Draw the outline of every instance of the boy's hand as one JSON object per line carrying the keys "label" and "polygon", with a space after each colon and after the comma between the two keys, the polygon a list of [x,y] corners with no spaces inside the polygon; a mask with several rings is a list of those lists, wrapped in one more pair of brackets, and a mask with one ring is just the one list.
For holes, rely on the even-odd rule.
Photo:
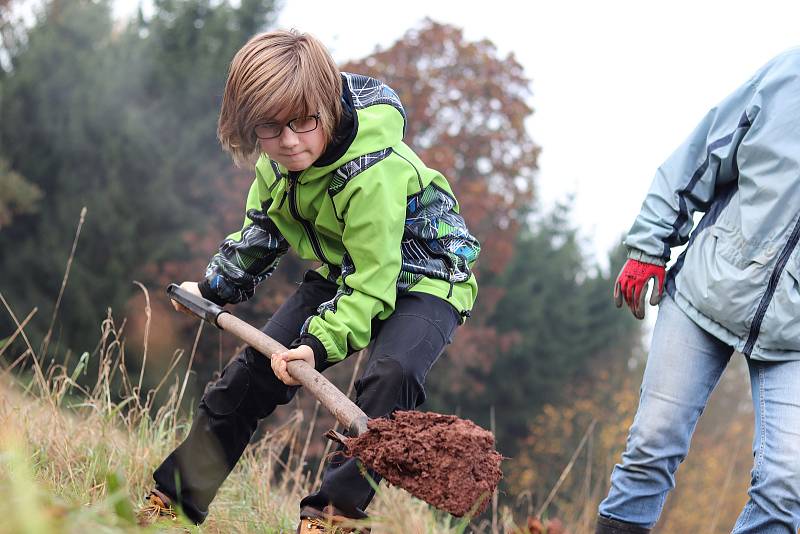
{"label": "boy's hand", "polygon": [[[184,290],[198,297],[202,298],[197,282],[185,281],[179,287]],[[171,300],[172,305],[175,310],[191,316],[195,318],[198,317],[187,308],[175,300]]]}
{"label": "boy's hand", "polygon": [[276,376],[285,384],[289,386],[297,386],[301,384],[290,376],[287,369],[287,362],[294,360],[300,360],[304,361],[314,369],[315,363],[313,350],[308,345],[300,345],[300,346],[282,353],[273,354],[271,357],[271,367]]}

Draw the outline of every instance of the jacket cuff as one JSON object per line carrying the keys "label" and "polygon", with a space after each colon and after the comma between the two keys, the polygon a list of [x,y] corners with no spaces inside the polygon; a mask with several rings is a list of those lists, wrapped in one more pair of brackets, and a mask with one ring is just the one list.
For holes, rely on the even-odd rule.
{"label": "jacket cuff", "polygon": [[204,279],[198,283],[198,287],[202,297],[220,306],[224,306],[227,302],[219,297],[216,292],[212,289],[208,280]]}
{"label": "jacket cuff", "polygon": [[633,260],[654,265],[662,266],[662,267],[666,266],[667,260],[661,257],[653,256],[649,255],[642,251],[634,248],[630,248],[627,257]]}
{"label": "jacket cuff", "polygon": [[327,367],[327,352],[321,341],[315,336],[305,332],[301,337],[292,342],[290,348],[295,348],[301,345],[305,345],[310,346],[314,354],[315,366],[316,370],[321,370]]}

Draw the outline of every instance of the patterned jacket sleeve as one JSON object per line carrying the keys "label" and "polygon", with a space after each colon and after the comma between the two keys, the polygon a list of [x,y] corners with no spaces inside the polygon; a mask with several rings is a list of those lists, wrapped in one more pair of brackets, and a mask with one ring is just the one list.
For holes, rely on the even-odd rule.
{"label": "patterned jacket sleeve", "polygon": [[219,248],[219,252],[213,256],[207,268],[205,277],[198,285],[203,297],[218,304],[243,302],[253,296],[256,286],[273,273],[281,256],[287,252],[288,244],[272,220],[268,217],[267,212],[272,200],[262,179],[257,175],[249,191],[246,207],[246,216],[242,230],[234,233],[225,238]]}

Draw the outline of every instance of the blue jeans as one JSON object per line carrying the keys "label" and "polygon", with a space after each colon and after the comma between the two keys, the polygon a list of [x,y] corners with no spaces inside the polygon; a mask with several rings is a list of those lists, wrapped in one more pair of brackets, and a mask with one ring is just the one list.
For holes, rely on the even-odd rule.
{"label": "blue jeans", "polygon": [[[642,384],[639,404],[621,462],[613,469],[609,494],[598,508],[602,516],[650,528],[657,522],[668,492],[675,486],[675,472],[687,453],[693,431],[710,395],[731,357],[733,350],[692,322],[677,306],[671,298],[665,296],[660,306]],[[754,461],[748,500],[731,533],[796,534],[800,525],[800,361],[766,362],[748,359],[755,418],[753,449]]]}

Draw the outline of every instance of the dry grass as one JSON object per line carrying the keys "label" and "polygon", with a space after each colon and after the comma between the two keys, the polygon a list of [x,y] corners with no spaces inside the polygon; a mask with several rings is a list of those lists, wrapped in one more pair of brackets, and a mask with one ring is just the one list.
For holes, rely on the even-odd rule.
{"label": "dry grass", "polygon": [[[102,336],[96,356],[85,354],[72,366],[53,365],[44,370],[30,353],[27,372],[13,380],[6,372],[0,384],[0,466],[0,532],[19,533],[80,532],[142,532],[133,522],[134,508],[150,487],[152,469],[169,453],[188,429],[188,420],[176,411],[188,375],[180,376],[173,370],[183,354],[175,352],[173,369],[159,387],[171,384],[165,402],[153,407],[157,389],[139,395],[138,384],[129,375],[125,365],[125,341],[110,315],[103,324]],[[199,532],[292,532],[296,525],[297,502],[310,489],[313,472],[305,458],[311,427],[297,410],[288,422],[273,430],[257,443],[251,445],[213,503],[209,519],[201,528],[188,527]],[[406,532],[445,533],[466,531],[467,524],[438,513],[398,489],[381,487],[372,509],[374,532]],[[81,386],[76,380],[91,368],[97,371],[92,387]],[[486,526],[471,525],[470,530],[485,530]]]}
{"label": "dry grass", "polygon": [[[144,293],[146,322],[141,354],[135,354],[139,376],[130,376],[126,363],[125,320],[116,323],[109,309],[95,352],[58,364],[47,349],[85,214],[83,210],[47,336],[37,351],[26,336],[25,326],[36,313],[35,307],[21,322],[0,293],[0,301],[18,328],[0,347],[0,534],[165,532],[164,526],[143,529],[135,524],[135,512],[152,483],[152,471],[188,432],[191,414],[179,414],[194,356],[193,348],[182,376],[175,370],[186,354],[180,350],[174,351],[168,370],[155,388],[143,392],[151,318],[147,288],[136,282]],[[177,532],[230,533],[270,533],[295,532],[299,500],[317,484],[320,472],[306,460],[317,412],[306,422],[297,408],[292,417],[249,447],[211,505],[209,519],[201,527],[185,524],[172,529]],[[411,533],[520,532],[507,509],[494,510],[491,520],[467,522],[435,510],[401,490],[381,485],[370,508],[373,533]],[[22,354],[5,354],[16,338],[25,342]]]}
{"label": "dry grass", "polygon": [[[43,367],[30,343],[13,365],[15,370],[25,367],[25,371],[14,377],[7,366],[0,381],[0,533],[143,532],[134,522],[135,509],[151,485],[152,470],[172,450],[188,430],[189,418],[177,413],[189,374],[175,371],[185,354],[177,350],[161,383],[146,393],[140,391],[141,376],[131,377],[126,366],[125,320],[116,325],[109,311],[95,355],[84,353],[77,361]],[[249,447],[213,503],[208,521],[200,528],[189,525],[176,529],[211,533],[254,532],[265,533],[294,532],[298,502],[313,487],[314,472],[306,457],[315,417],[306,422],[298,409],[289,419]],[[495,519],[494,530],[490,521],[468,523],[436,511],[400,490],[382,485],[371,508],[373,532],[445,533],[507,531],[516,530],[510,520]],[[156,405],[156,398],[166,399]]]}

